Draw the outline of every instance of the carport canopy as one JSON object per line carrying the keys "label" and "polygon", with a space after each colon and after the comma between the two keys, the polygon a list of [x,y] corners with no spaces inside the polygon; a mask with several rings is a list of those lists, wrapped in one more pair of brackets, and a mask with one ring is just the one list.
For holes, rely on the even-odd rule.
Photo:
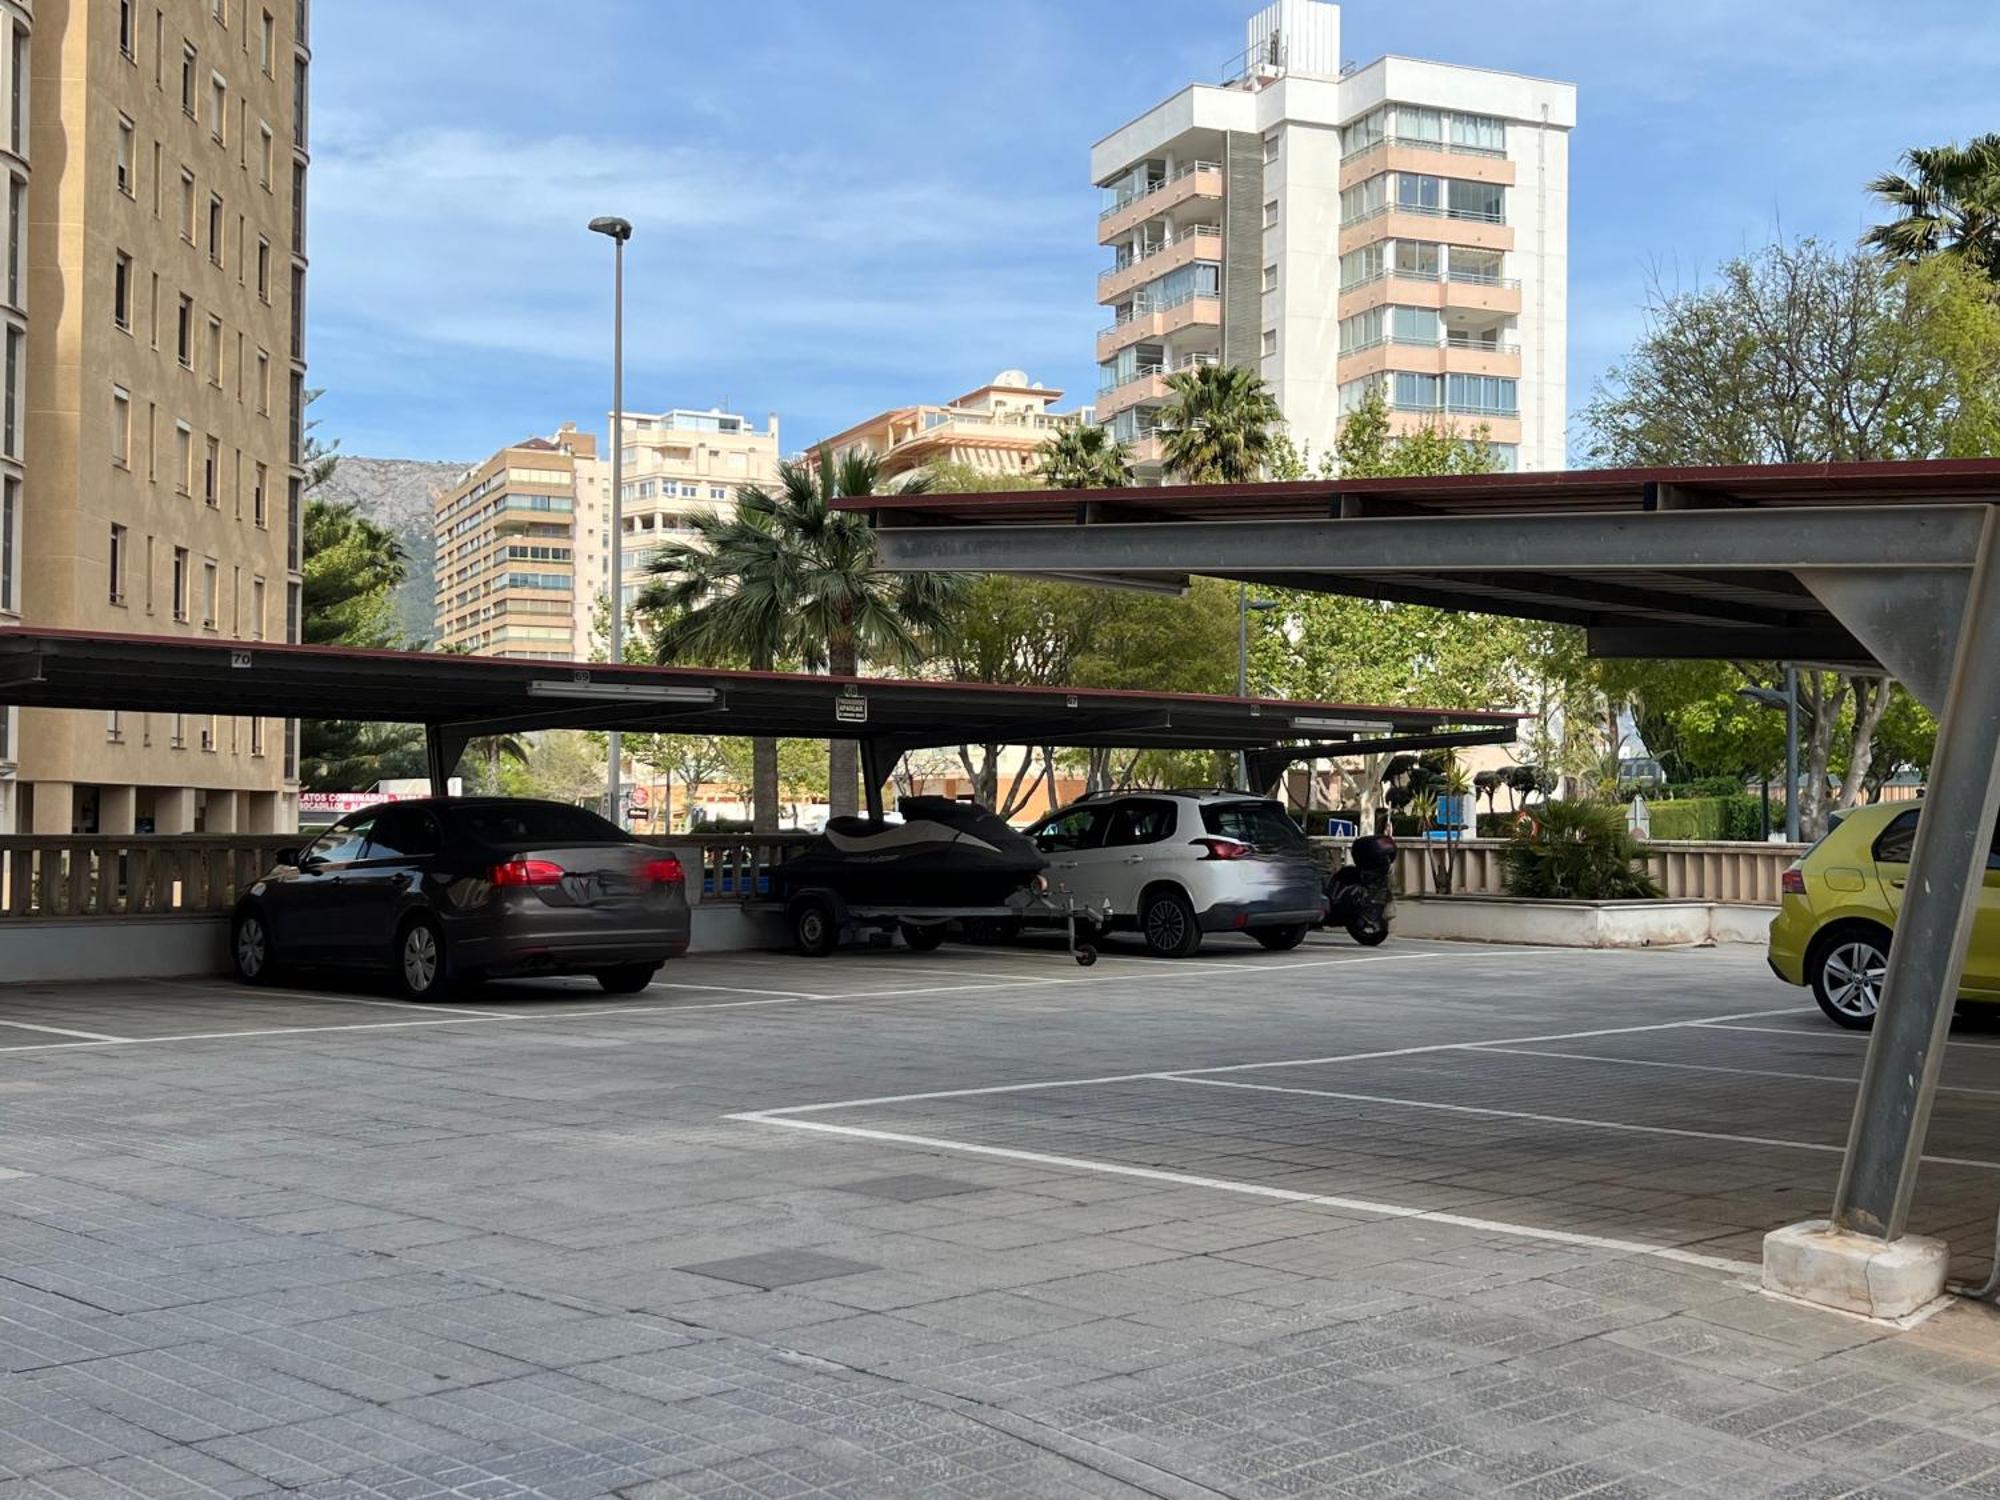
{"label": "carport canopy", "polygon": [[1025,572],[1152,587],[1196,575],[1574,624],[1600,656],[1765,659],[1889,672],[1941,718],[1929,789],[1834,1206],[1834,1227],[1883,1241],[1902,1237],[2000,800],[2000,461],[1982,460],[1614,470],[995,494],[875,496],[846,503],[873,516],[883,562],[901,570]]}
{"label": "carport canopy", "polygon": [[411,723],[426,727],[432,784],[442,788],[470,740],[493,734],[555,728],[856,740],[861,746],[870,808],[879,814],[881,788],[896,757],[908,751],[978,743],[1141,749],[1209,749],[1245,752],[1270,772],[1293,760],[1512,742],[1522,715],[1516,712],[1343,704],[1063,687],[1021,687],[916,679],[890,679],[353,650],[335,647],[24,630],[0,632],[0,701],[20,706]]}

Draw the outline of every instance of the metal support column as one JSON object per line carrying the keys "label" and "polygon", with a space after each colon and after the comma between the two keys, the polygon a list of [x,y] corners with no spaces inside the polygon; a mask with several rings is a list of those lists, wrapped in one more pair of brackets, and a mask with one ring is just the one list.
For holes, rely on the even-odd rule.
{"label": "metal support column", "polygon": [[430,724],[425,726],[425,738],[427,770],[432,796],[445,797],[450,796],[450,779],[463,755],[470,736],[464,728],[451,725]]}
{"label": "metal support column", "polygon": [[1787,785],[1785,804],[1786,841],[1796,844],[1801,841],[1799,770],[1799,679],[1797,665],[1787,664],[1785,668],[1786,716],[1786,747],[1785,758]]}
{"label": "metal support column", "polygon": [[2000,514],[1988,513],[1978,548],[1911,861],[1909,879],[1888,960],[1882,996],[1865,1063],[1833,1211],[1837,1229],[1895,1240],[1905,1231],[1931,1108],[2000,808],[2000,618]]}

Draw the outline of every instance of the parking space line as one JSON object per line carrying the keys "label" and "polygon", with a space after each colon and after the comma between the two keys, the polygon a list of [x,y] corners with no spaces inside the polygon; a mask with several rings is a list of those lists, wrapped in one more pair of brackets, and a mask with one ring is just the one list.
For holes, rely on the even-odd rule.
{"label": "parking space line", "polygon": [[[1811,1081],[1856,1086],[1859,1078],[1839,1075],[1822,1075],[1782,1070],[1737,1067],[1563,1052],[1492,1045],[1486,1045],[1478,1049],[1502,1054],[1675,1070]],[[1941,1092],[2000,1098],[2000,1090],[1938,1084]]]}
{"label": "parking space line", "polygon": [[1410,1220],[1609,1252],[1641,1255],[1738,1275],[1756,1275],[1758,1267],[1751,1263],[1677,1248],[1362,1199],[1357,1199],[1126,1164],[812,1120],[774,1117],[772,1111],[729,1115],[736,1121],[954,1153],[988,1157],[1206,1189],[1288,1203],[1331,1208],[1393,1219]]}
{"label": "parking space line", "polygon": [[[1729,1025],[1723,1023],[1733,1018],[1715,1018],[1698,1024],[1718,1030],[1741,1031],[1769,1034],[1859,1041],[1865,1043],[1869,1040],[1871,1033],[1832,1027],[1808,1029],[1804,1027],[1786,1028]],[[2000,1050],[2000,1043],[1975,1041],[1958,1037],[1950,1037],[1947,1046],[1979,1050]]]}
{"label": "parking space line", "polygon": [[10,1020],[0,1020],[0,1025],[23,1030],[89,1040],[97,1042],[125,1042],[133,1039],[88,1031]]}
{"label": "parking space line", "polygon": [[[348,1004],[411,1011],[448,1011],[458,1015],[510,1018],[508,1013],[478,1009],[452,1003],[397,1000],[357,996],[336,991],[322,992],[261,986],[244,987],[240,993],[247,998],[286,999],[315,1004]],[[183,980],[156,979],[148,982],[159,986],[193,991],[214,999],[217,988]]]}
{"label": "parking space line", "polygon": [[[777,1107],[757,1112],[761,1115],[784,1116],[835,1111],[853,1107],[1081,1087],[1173,1077],[1184,1078],[1220,1073],[1313,1066],[1454,1051],[1473,1050],[1507,1044],[1565,1040],[1691,1028],[1705,1023],[1696,1019],[1672,1022],[1496,1039],[1489,1042],[1447,1042],[1345,1054],[1195,1068],[1161,1070],[912,1093]],[[1740,1013],[1746,1017],[1791,1013],[1787,1010]]]}
{"label": "parking space line", "polygon": [[[1520,1120],[1568,1127],[1705,1140],[1845,1155],[1846,1145],[1612,1121],[1348,1092],[1283,1086],[1170,1074],[1164,1074],[1165,1081],[1208,1087],[1312,1097],[1466,1115]],[[1926,1163],[2000,1171],[2000,1161],[1925,1155],[1920,1159]]]}

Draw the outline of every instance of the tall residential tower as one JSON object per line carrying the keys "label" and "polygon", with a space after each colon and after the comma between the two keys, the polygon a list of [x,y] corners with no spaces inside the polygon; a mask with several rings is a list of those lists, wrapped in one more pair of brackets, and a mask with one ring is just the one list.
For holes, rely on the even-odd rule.
{"label": "tall residential tower", "polygon": [[1112,321],[1098,336],[1098,418],[1133,445],[1142,478],[1161,477],[1155,428],[1171,372],[1218,361],[1258,370],[1270,384],[1296,439],[1325,452],[1346,412],[1380,389],[1398,429],[1446,421],[1465,433],[1483,427],[1504,467],[1562,467],[1566,408],[1568,136],[1576,115],[1574,86],[1509,73],[1389,56],[1358,68],[1341,62],[1339,6],[1327,0],[1276,0],[1247,23],[1247,48],[1220,85],[1192,84],[1095,144],[1092,174],[1106,195],[1097,236],[1113,255],[1097,286]]}

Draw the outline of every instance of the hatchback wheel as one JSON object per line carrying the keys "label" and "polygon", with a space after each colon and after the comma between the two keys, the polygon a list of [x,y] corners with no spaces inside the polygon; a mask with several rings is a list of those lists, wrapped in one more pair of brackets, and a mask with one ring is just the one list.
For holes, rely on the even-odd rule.
{"label": "hatchback wheel", "polygon": [[268,927],[261,911],[251,910],[240,915],[234,924],[231,939],[231,958],[236,977],[243,983],[256,985],[270,983],[275,966],[273,950]]}
{"label": "hatchback wheel", "polygon": [[1816,1000],[1827,1017],[1844,1028],[1865,1030],[1872,1027],[1880,1003],[1887,962],[1888,935],[1876,928],[1848,928],[1831,934],[1816,945],[1809,966],[1809,977]]}
{"label": "hatchback wheel", "polygon": [[1157,956],[1171,958],[1190,957],[1199,947],[1202,935],[1193,907],[1186,896],[1176,889],[1162,888],[1146,894],[1140,914],[1140,928],[1148,950]]}
{"label": "hatchback wheel", "polygon": [[449,992],[450,985],[443,934],[433,918],[421,915],[411,919],[400,931],[394,957],[394,971],[399,990],[407,998],[415,1000],[439,999]]}

